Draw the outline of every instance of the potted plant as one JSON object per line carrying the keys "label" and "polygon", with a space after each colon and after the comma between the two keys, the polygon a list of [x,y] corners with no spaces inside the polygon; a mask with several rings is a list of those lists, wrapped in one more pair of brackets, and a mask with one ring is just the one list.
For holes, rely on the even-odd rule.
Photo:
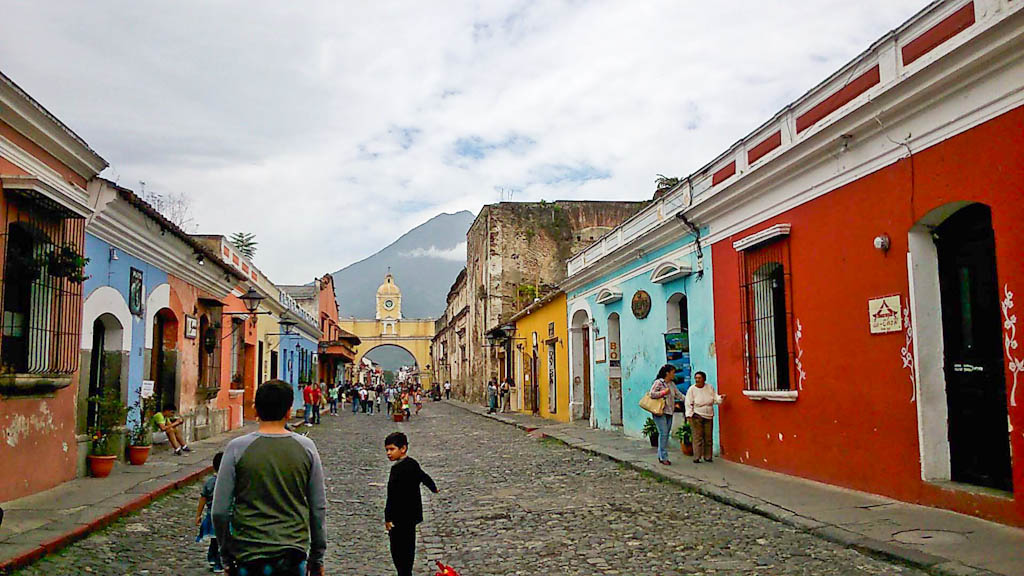
{"label": "potted plant", "polygon": [[123,429],[127,412],[125,405],[121,401],[118,386],[109,385],[103,388],[102,395],[89,397],[88,401],[96,404],[96,424],[90,429],[91,441],[91,450],[87,458],[91,475],[100,478],[109,476],[120,449],[120,439],[117,433]]}
{"label": "potted plant", "polygon": [[152,438],[152,431],[149,425],[149,421],[155,407],[155,398],[144,398],[140,396],[135,402],[134,407],[139,416],[139,420],[136,425],[129,429],[127,436],[129,446],[127,452],[129,462],[133,465],[142,465],[147,461],[151,450]]}
{"label": "potted plant", "polygon": [[682,452],[688,456],[693,456],[692,435],[692,430],[688,422],[685,422],[673,431],[673,438],[677,439],[680,443]]}
{"label": "potted plant", "polygon": [[80,254],[75,246],[69,242],[60,246],[56,246],[46,255],[48,273],[52,276],[66,279],[71,282],[79,284],[88,279],[83,273],[85,267],[88,263],[89,259]]}
{"label": "potted plant", "polygon": [[659,433],[656,425],[652,418],[648,417],[642,429],[642,434],[649,439],[652,447],[657,447],[659,437]]}
{"label": "potted plant", "polygon": [[392,413],[394,422],[400,422],[404,421],[404,412],[402,406],[402,401],[399,395],[392,403]]}

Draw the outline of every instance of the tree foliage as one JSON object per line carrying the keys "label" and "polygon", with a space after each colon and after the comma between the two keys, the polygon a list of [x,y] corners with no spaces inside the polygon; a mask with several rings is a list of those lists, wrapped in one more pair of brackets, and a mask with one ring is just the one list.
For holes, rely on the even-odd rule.
{"label": "tree foliage", "polygon": [[676,177],[669,177],[657,173],[655,181],[656,187],[655,194],[659,195],[664,193],[678,185],[683,179]]}
{"label": "tree foliage", "polygon": [[237,232],[231,235],[229,239],[232,244],[237,248],[239,252],[251,260],[253,259],[257,249],[258,242],[255,241],[255,233]]}

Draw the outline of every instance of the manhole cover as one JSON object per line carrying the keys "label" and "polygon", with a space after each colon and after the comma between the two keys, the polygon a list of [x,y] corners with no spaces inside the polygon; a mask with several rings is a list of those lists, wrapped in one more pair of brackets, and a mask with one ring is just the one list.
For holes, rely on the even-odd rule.
{"label": "manhole cover", "polygon": [[948,544],[959,543],[965,541],[965,535],[956,532],[941,530],[909,530],[894,534],[893,539],[899,542],[910,544]]}

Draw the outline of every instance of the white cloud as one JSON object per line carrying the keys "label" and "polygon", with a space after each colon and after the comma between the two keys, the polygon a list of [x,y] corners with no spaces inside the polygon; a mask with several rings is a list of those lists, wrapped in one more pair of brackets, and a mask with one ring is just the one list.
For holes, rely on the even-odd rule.
{"label": "white cloud", "polygon": [[0,40],[4,72],[75,130],[113,165],[107,174],[126,186],[183,192],[192,198],[199,230],[209,233],[254,232],[260,244],[257,264],[278,283],[302,282],[367,256],[441,211],[474,210],[499,199],[498,188],[515,190],[514,200],[650,198],[655,174],[683,175],[701,166],[925,5],[925,0],[770,0],[763,2],[642,2],[497,0],[493,2],[302,2],[257,1],[140,3],[133,0],[26,2],[0,0],[5,28]]}
{"label": "white cloud", "polygon": [[412,250],[400,253],[401,256],[412,257],[425,257],[456,261],[466,261],[467,243],[463,242],[450,249],[439,249],[433,245],[428,248],[416,248]]}

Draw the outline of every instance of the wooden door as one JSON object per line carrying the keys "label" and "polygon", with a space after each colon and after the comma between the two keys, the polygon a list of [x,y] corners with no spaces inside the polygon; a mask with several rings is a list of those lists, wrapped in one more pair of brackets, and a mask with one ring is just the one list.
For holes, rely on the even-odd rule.
{"label": "wooden door", "polygon": [[995,255],[995,244],[989,207],[976,203],[961,210],[948,219],[935,232],[938,251],[943,324],[944,358],[948,412],[948,427],[952,480],[1011,491],[1012,485],[1001,323]]}
{"label": "wooden door", "polygon": [[583,372],[583,419],[589,420],[591,413],[591,362],[590,358],[591,354],[590,345],[590,331],[588,326],[582,326]]}

